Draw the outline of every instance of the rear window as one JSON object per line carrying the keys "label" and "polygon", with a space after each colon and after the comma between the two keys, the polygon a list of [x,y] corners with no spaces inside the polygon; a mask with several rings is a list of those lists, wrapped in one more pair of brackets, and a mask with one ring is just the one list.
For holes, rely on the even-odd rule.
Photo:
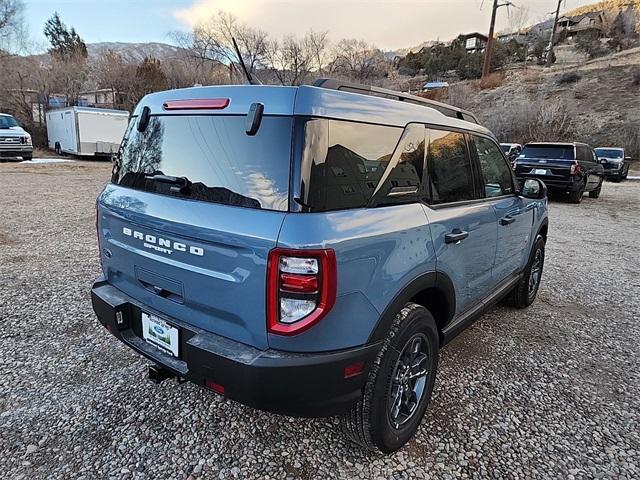
{"label": "rear window", "polygon": [[622,150],[614,149],[608,149],[596,148],[595,150],[598,156],[602,157],[613,158],[622,158],[623,156],[623,152]]}
{"label": "rear window", "polygon": [[[250,136],[245,133],[245,116],[177,115],[152,116],[145,131],[139,132],[136,127],[138,118],[132,119],[115,162],[112,182],[123,186],[155,193],[236,206],[284,211],[288,209],[289,176],[292,126],[292,117],[264,117],[256,136]],[[167,183],[161,176],[186,178],[189,182],[186,188],[183,179],[177,184]]]}
{"label": "rear window", "polygon": [[520,156],[528,158],[544,158],[549,159],[574,160],[574,147],[570,145],[565,146],[559,145],[528,145],[523,148]]}

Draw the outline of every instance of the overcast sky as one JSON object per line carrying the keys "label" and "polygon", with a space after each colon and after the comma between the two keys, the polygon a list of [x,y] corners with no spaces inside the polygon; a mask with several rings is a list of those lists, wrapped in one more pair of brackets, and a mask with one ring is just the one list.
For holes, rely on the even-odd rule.
{"label": "overcast sky", "polygon": [[[43,41],[42,26],[56,9],[67,24],[73,25],[82,37],[89,43],[102,41],[167,42],[169,31],[187,29],[219,10],[231,12],[249,25],[257,26],[276,36],[287,34],[301,35],[310,29],[328,30],[332,39],[346,38],[362,38],[386,50],[414,46],[426,40],[448,40],[463,32],[488,32],[492,0],[331,0],[71,0],[26,0],[25,18],[35,40]],[[528,9],[530,23],[546,18],[557,4],[556,0],[512,0],[517,7]],[[516,11],[514,7],[498,9],[498,31],[509,27],[509,15]],[[566,6],[563,10],[593,3],[597,0],[565,0]]]}

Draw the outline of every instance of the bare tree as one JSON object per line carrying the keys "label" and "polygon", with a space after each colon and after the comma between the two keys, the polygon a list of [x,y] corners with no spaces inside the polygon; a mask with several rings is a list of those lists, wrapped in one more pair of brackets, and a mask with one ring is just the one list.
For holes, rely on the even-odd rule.
{"label": "bare tree", "polygon": [[362,40],[348,39],[343,39],[335,46],[334,53],[335,57],[331,65],[331,70],[334,72],[351,79],[362,82],[381,77],[387,70],[387,62],[382,52],[378,49]]}
{"label": "bare tree", "polygon": [[258,67],[262,66],[268,46],[267,33],[261,30],[249,27],[239,22],[237,18],[228,13],[220,11],[206,22],[198,24],[194,29],[190,49],[193,55],[200,59],[228,65],[230,83],[237,79],[239,59],[233,47],[232,38],[236,39],[240,52],[249,72],[253,75]]}
{"label": "bare tree", "polygon": [[312,68],[318,75],[322,75],[329,62],[329,47],[328,32],[326,31],[316,32],[312,30],[306,35],[305,39],[312,58]]}
{"label": "bare tree", "polygon": [[173,32],[171,35],[175,44],[179,47],[175,55],[163,63],[163,69],[165,72],[170,88],[182,88],[192,86],[197,84],[206,85],[224,84],[228,77],[227,67],[223,64],[217,61],[212,61],[203,57],[193,50],[194,41],[194,37],[192,33],[182,32]]}
{"label": "bare tree", "polygon": [[508,6],[508,24],[510,32],[511,33],[521,32],[529,23],[530,11],[528,7],[524,7]]}
{"label": "bare tree", "polygon": [[285,36],[282,41],[274,40],[269,42],[265,57],[268,68],[270,68],[281,85],[299,85],[305,82],[311,71],[313,62],[313,52],[306,37],[300,40],[292,36]]}
{"label": "bare tree", "polygon": [[24,4],[22,0],[0,0],[0,56],[6,55],[6,51],[23,48],[25,45],[27,35],[25,31],[23,15],[24,9]]}

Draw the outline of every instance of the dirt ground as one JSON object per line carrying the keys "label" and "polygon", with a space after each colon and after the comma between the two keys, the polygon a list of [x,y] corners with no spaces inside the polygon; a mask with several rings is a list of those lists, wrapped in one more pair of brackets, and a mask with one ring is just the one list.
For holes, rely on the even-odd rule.
{"label": "dirt ground", "polygon": [[158,386],[145,381],[146,362],[108,334],[97,322],[90,306],[89,289],[99,270],[95,233],[95,198],[109,177],[109,163],[78,162],[63,164],[0,164],[0,443],[0,476],[13,479],[50,478],[349,478],[378,479],[438,478],[640,478],[640,261],[640,182],[606,183],[598,200],[585,197],[581,205],[551,201],[546,266],[538,298],[530,308],[521,311],[499,306],[491,310],[442,351],[434,397],[416,437],[402,450],[388,457],[363,451],[343,439],[333,419],[294,419],[252,410],[191,384],[165,382]]}

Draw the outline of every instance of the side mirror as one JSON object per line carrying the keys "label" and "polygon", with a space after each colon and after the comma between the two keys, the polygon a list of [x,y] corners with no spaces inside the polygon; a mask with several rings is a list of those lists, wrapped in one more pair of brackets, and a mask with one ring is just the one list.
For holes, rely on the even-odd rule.
{"label": "side mirror", "polygon": [[533,199],[544,199],[547,195],[547,188],[545,184],[541,180],[533,178],[535,179],[525,179],[522,185],[521,191],[521,195],[526,198]]}

